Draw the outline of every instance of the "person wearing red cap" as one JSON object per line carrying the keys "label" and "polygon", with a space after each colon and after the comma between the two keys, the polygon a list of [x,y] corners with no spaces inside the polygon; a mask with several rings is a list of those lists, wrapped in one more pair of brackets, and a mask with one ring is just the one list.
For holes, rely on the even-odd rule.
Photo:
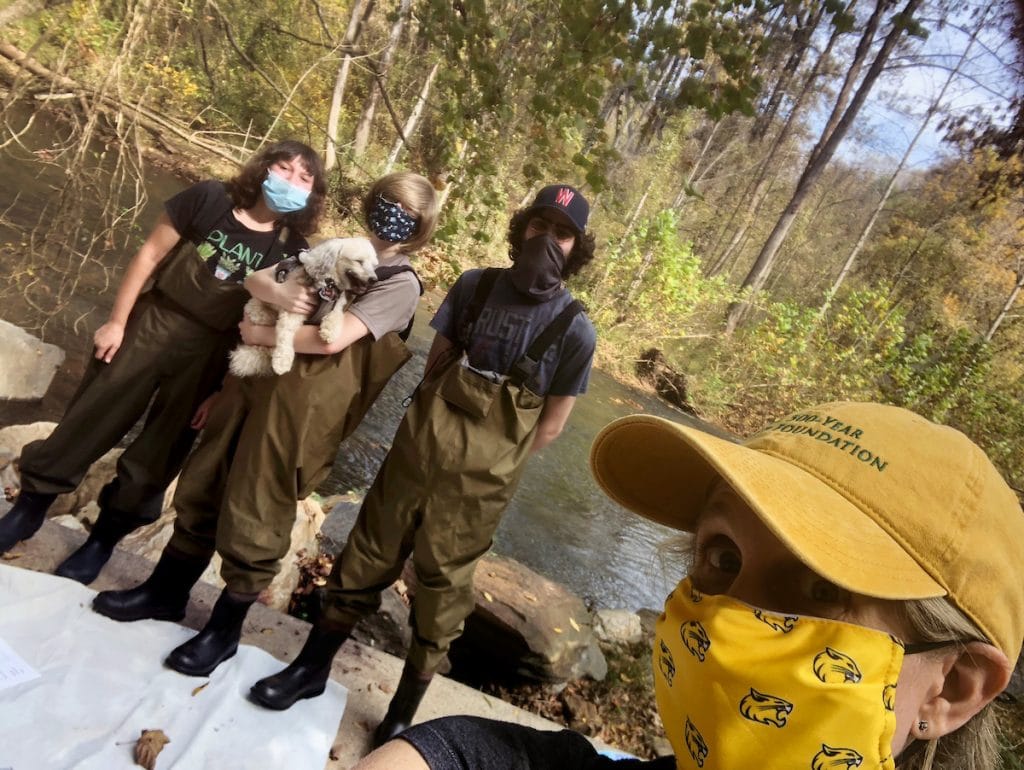
{"label": "person wearing red cap", "polygon": [[984,453],[963,434],[901,408],[873,403],[837,402],[807,408],[773,422],[740,445],[661,418],[639,415],[616,420],[599,433],[590,452],[593,476],[609,497],[637,514],[690,534],[692,560],[688,574],[668,597],[656,627],[652,662],[658,712],[676,756],[610,763],[579,733],[542,731],[487,719],[450,717],[416,725],[360,762],[353,770],[465,770],[483,768],[570,770],[637,767],[688,770],[872,768],[880,770],[996,770],[1000,763],[991,701],[1007,686],[1024,638],[1024,514],[1019,500]]}
{"label": "person wearing red cap", "polygon": [[402,677],[385,719],[374,734],[377,745],[408,727],[434,673],[439,669],[474,605],[472,581],[476,562],[488,549],[500,519],[514,493],[529,455],[548,445],[562,432],[577,397],[586,390],[596,339],[593,326],[562,282],[593,259],[594,239],[586,230],[589,206],[581,193],[566,184],[543,187],[531,205],[512,216],[508,233],[511,268],[470,270],[458,278],[430,324],[437,333],[427,358],[425,375],[394,438],[392,448],[366,497],[345,548],[336,561],[325,594],[325,604],[299,657],[281,673],[258,682],[251,690],[252,700],[269,708],[286,709],[296,701],[323,693],[333,657],[359,620],[379,608],[381,592],[400,576],[405,560],[411,553],[418,580],[411,615],[413,638]]}

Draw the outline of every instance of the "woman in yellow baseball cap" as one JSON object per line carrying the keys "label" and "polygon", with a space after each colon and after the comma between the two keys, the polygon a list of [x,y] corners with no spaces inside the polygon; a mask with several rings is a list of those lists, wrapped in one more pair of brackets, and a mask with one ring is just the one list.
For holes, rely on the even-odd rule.
{"label": "woman in yellow baseball cap", "polygon": [[553,768],[648,767],[710,770],[864,768],[912,770],[994,770],[999,764],[990,703],[1007,685],[1024,638],[1024,513],[1017,498],[982,451],[963,434],[897,407],[846,401],[813,407],[780,419],[743,444],[735,444],[662,419],[639,415],[616,420],[599,434],[590,453],[593,474],[607,495],[635,513],[693,535],[690,572],[669,596],[657,626],[653,660],[657,705],[676,757],[613,764],[574,732],[545,733],[489,720],[455,716],[418,725],[365,759],[357,768]]}

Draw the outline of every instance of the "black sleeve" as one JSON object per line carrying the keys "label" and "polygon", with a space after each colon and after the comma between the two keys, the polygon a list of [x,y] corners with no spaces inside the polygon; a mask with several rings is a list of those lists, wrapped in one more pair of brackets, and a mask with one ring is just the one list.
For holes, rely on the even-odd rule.
{"label": "black sleeve", "polygon": [[308,241],[305,237],[290,230],[283,248],[286,257],[296,256],[299,252],[310,248]]}
{"label": "black sleeve", "polygon": [[467,716],[456,716],[433,720],[410,728],[399,736],[413,746],[432,770],[606,770],[675,770],[674,757],[664,757],[657,760],[616,760],[600,755],[585,737],[571,730],[545,731],[507,722]]}
{"label": "black sleeve", "polygon": [[198,243],[205,237],[216,222],[233,205],[223,182],[208,180],[193,185],[178,193],[165,202],[164,207],[172,224],[179,234],[194,243]]}

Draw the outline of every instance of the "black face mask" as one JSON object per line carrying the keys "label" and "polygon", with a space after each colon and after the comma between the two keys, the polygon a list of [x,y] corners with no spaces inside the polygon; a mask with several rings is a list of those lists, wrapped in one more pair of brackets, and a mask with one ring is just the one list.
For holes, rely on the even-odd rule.
{"label": "black face mask", "polygon": [[533,302],[541,303],[551,299],[560,291],[562,284],[562,273],[566,258],[558,244],[551,236],[544,234],[524,241],[519,253],[510,269],[510,275],[513,286],[522,294]]}

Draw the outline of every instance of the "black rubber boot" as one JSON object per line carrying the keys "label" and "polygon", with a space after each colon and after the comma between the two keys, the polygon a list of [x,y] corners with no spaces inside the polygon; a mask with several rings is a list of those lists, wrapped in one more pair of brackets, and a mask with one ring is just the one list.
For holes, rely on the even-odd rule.
{"label": "black rubber boot", "polygon": [[31,537],[41,526],[45,518],[47,511],[56,498],[57,494],[47,494],[35,493],[22,490],[10,511],[0,521],[0,553],[4,553],[18,543]]}
{"label": "black rubber boot", "polygon": [[423,674],[406,662],[395,694],[391,701],[385,718],[375,731],[373,739],[373,748],[377,748],[400,734],[409,727],[417,709],[432,679],[433,674]]}
{"label": "black rubber boot", "polygon": [[101,490],[98,499],[100,514],[86,542],[57,567],[55,574],[72,579],[84,584],[89,584],[95,579],[112,554],[117,543],[134,530],[157,520],[161,515],[165,490],[161,489],[135,502],[131,511],[117,508],[114,504],[120,490],[120,479],[116,477]]}
{"label": "black rubber boot", "polygon": [[207,676],[222,662],[233,656],[237,651],[245,617],[257,597],[253,595],[241,596],[232,593],[225,589],[216,602],[206,626],[194,637],[173,650],[164,661],[166,665],[180,673],[192,676]]}
{"label": "black rubber boot", "polygon": [[255,683],[250,690],[250,700],[269,709],[280,710],[289,709],[297,700],[319,696],[325,690],[334,656],[350,635],[351,627],[329,628],[314,626],[297,658],[280,672]]}
{"label": "black rubber boot", "polygon": [[100,514],[86,542],[60,564],[55,571],[56,575],[74,580],[87,585],[93,581],[110,558],[117,543],[138,526],[135,522],[127,523],[104,509]]}
{"label": "black rubber boot", "polygon": [[179,620],[184,617],[191,589],[208,565],[209,559],[192,557],[165,549],[153,572],[148,579],[134,589],[102,591],[95,598],[91,607],[98,613],[119,621],[131,621],[143,619]]}

